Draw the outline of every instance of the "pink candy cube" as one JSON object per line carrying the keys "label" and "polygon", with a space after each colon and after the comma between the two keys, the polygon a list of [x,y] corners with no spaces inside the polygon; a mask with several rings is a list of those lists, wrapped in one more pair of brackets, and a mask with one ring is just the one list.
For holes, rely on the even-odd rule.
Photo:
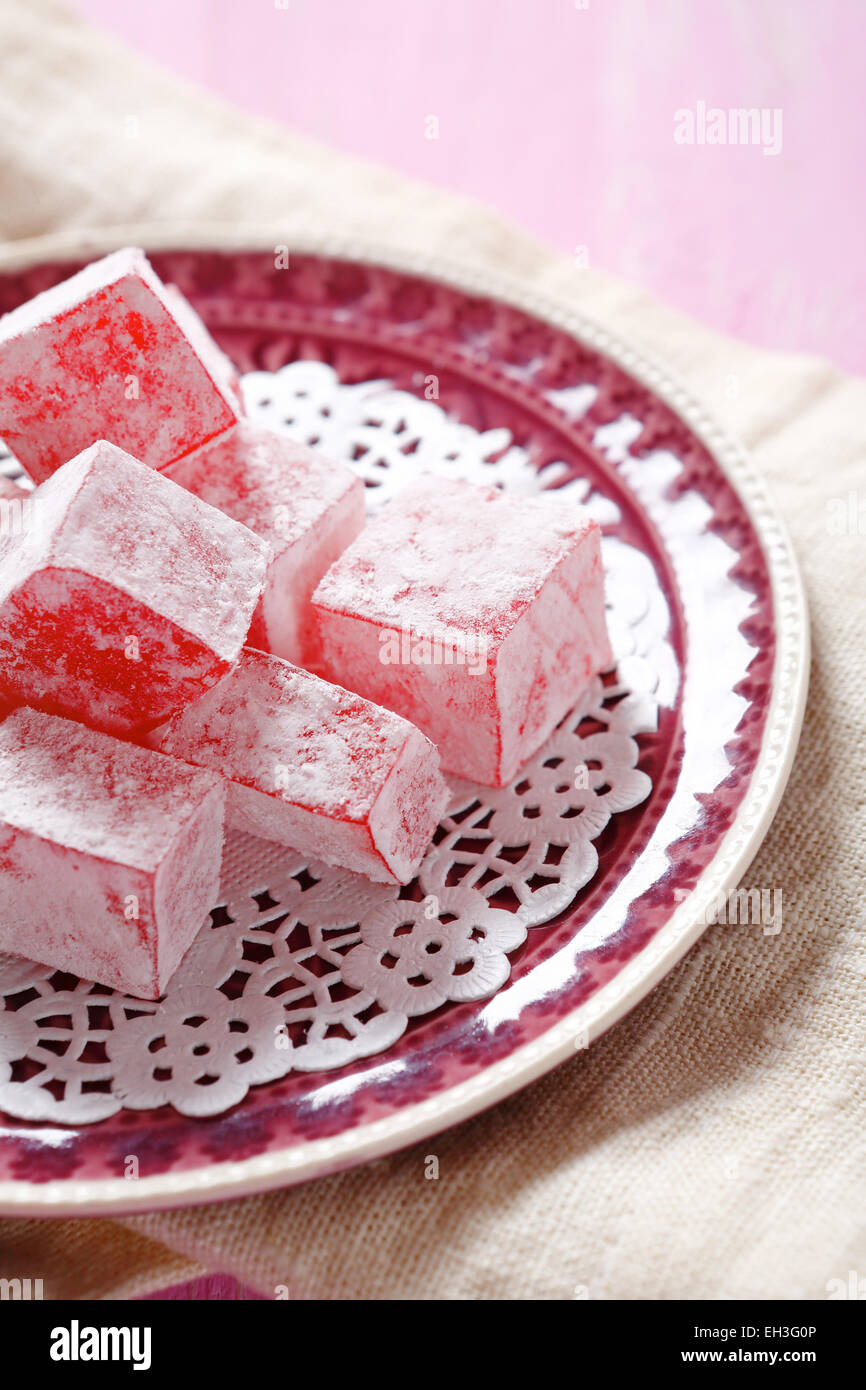
{"label": "pink candy cube", "polygon": [[409,722],[278,658],[247,649],[232,672],[198,702],[146,738],[150,746],[187,761],[222,772],[229,780],[226,809],[228,823],[246,832],[285,844],[318,859],[354,870],[380,882],[407,882],[417,870],[450,794],[440,774],[437,749]]}
{"label": "pink candy cube", "polygon": [[146,999],[157,999],[203,924],[218,894],[225,790],[217,776],[69,722],[21,708],[0,724],[0,948]]}
{"label": "pink candy cube", "polygon": [[21,534],[0,538],[0,691],[12,699],[113,732],[122,733],[155,726],[220,678],[240,654],[271,560],[268,545],[250,531],[111,444],[101,441],[61,467],[33,496],[32,523]]}
{"label": "pink candy cube", "polygon": [[334,679],[411,720],[438,745],[444,768],[486,785],[509,783],[523,762],[539,748],[596,673],[612,661],[605,620],[599,526],[563,494],[527,497],[430,477],[398,496],[371,522],[323,578],[314,595],[326,672]]}
{"label": "pink candy cube", "polygon": [[105,257],[0,319],[0,433],[34,481],[42,481],[63,463],[99,438],[108,438],[154,468],[163,468],[232,427],[242,413],[236,376],[196,314],[174,287],[164,287],[139,249],[128,248]]}
{"label": "pink candy cube", "polygon": [[265,428],[244,423],[167,471],[169,476],[207,502],[240,521],[269,542],[274,554],[264,593],[250,631],[248,643],[307,667],[318,662],[317,630],[309,600],[322,575],[362,529],[365,519],[364,484],[350,469]]}

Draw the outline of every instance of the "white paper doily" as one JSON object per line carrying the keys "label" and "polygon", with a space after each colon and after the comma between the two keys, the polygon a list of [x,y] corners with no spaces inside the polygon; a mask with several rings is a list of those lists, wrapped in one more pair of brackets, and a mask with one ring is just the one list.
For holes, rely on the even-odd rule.
{"label": "white paper doily", "polygon": [[[485,999],[506,983],[510,956],[534,927],[563,911],[597,871],[596,840],[612,816],[640,804],[651,791],[649,777],[638,769],[637,735],[655,730],[660,697],[668,701],[677,680],[667,605],[649,560],[614,536],[603,541],[615,675],[575,694],[576,708],[508,788],[493,790],[455,781],[453,799],[414,883],[401,890],[318,864],[270,843],[232,832],[224,850],[222,900],[185,958],[161,1003],[137,1001],[15,956],[0,959],[0,1108],[19,1118],[81,1124],[106,1118],[122,1107],[144,1109],[169,1104],[185,1115],[213,1115],[234,1105],[255,1085],[298,1071],[327,1070],[382,1051],[399,1039],[409,1020],[449,1002]],[[299,360],[274,373],[253,372],[243,381],[250,416],[352,463],[366,483],[373,508],[422,470],[527,492],[562,482],[568,470],[553,462],[539,474],[505,428],[482,432],[448,419],[441,407],[379,381],[343,386],[327,364]],[[603,524],[618,521],[617,505],[579,480],[565,483]],[[628,447],[634,423],[626,417],[600,431],[596,443],[615,459]],[[591,407],[593,391],[579,387],[557,403],[576,417]],[[19,471],[8,457],[0,467],[12,477]]]}

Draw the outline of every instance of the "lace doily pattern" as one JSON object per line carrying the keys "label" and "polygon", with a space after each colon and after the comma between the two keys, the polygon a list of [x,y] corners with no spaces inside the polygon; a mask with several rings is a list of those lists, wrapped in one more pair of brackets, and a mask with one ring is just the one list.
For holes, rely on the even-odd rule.
{"label": "lace doily pattern", "polygon": [[[81,1124],[103,1119],[120,1109],[151,1110],[169,1106],[187,1116],[211,1116],[238,1104],[249,1088],[297,1072],[327,1071],[389,1049],[414,1020],[447,1004],[487,999],[510,978],[510,955],[526,941],[527,932],[563,912],[597,872],[596,841],[614,815],[638,806],[651,792],[650,778],[640,766],[639,736],[657,728],[659,683],[670,686],[674,669],[668,606],[651,564],[638,549],[611,533],[604,541],[616,669],[576,696],[576,707],[510,786],[499,791],[455,781],[452,801],[415,881],[404,890],[376,884],[234,833],[227,842],[222,899],[158,1004],[137,1001],[17,958],[0,958],[0,1107],[19,1118]],[[609,530],[621,519],[618,503],[552,457],[541,471],[507,428],[477,429],[382,379],[344,384],[330,364],[302,359],[273,372],[251,371],[243,382],[250,416],[352,462],[364,480],[372,509],[423,470],[526,492],[557,485],[577,495]],[[593,393],[569,397],[572,411],[587,408]]]}

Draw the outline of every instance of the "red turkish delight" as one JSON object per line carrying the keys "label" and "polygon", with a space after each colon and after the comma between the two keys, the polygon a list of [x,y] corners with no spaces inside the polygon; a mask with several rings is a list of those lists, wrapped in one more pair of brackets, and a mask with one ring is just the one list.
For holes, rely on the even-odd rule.
{"label": "red turkish delight", "polygon": [[407,882],[418,868],[449,797],[434,746],[409,722],[276,657],[247,649],[234,669],[195,704],[146,737],[149,745],[173,756],[223,773],[229,780],[226,809],[228,823],[251,834],[276,841],[331,864],[341,865],[381,882]]}
{"label": "red turkish delight", "polygon": [[445,769],[495,787],[509,782],[526,759],[537,751],[595,674],[612,661],[605,620],[599,525],[563,494],[519,496],[460,482],[428,477],[393,499],[336,561],[314,592],[326,675],[411,720],[438,745]]}
{"label": "red turkish delight", "polygon": [[264,581],[271,554],[265,540],[108,442],[100,441],[60,468],[34,494],[34,523],[18,535],[0,537],[0,690],[12,699],[119,734],[155,726],[224,675],[241,651]]}
{"label": "red turkish delight", "polygon": [[127,247],[100,260],[0,318],[0,434],[34,481],[40,482],[96,439],[108,438],[151,467],[161,469],[231,428],[243,412],[236,375],[196,314],[174,287],[164,287],[141,250]]}
{"label": "red turkish delight", "polygon": [[20,708],[0,724],[0,947],[144,999],[158,999],[204,922],[218,894],[224,805],[224,786],[218,776],[59,718]]}
{"label": "red turkish delight", "polygon": [[365,518],[364,485],[349,468],[268,429],[243,422],[238,427],[167,471],[172,479],[268,540],[274,554],[264,593],[254,617],[248,643],[305,666],[317,664],[317,631],[309,599],[320,578],[363,527]]}

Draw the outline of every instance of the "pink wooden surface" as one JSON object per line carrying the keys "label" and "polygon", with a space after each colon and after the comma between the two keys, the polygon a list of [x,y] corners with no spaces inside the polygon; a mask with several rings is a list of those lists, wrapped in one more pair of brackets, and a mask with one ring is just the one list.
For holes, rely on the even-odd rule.
{"label": "pink wooden surface", "polygon": [[[79,11],[128,39],[136,48],[237,103],[349,150],[484,200],[563,251],[630,278],[715,326],[759,343],[821,352],[850,368],[866,369],[866,340],[860,326],[866,279],[860,247],[866,207],[866,122],[863,69],[866,46],[866,5],[860,0],[661,0],[364,0],[143,0],[128,6],[112,0],[73,0]],[[760,145],[676,144],[675,111],[697,111],[698,102],[723,110],[754,108],[781,111],[782,151],[767,156]]]}

